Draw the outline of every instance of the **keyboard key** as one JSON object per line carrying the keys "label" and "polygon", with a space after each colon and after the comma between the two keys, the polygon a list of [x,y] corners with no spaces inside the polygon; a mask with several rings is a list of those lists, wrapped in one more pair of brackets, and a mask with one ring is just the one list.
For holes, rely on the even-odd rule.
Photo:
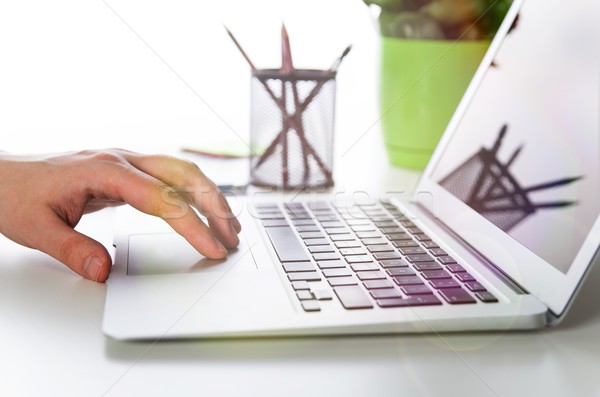
{"label": "keyboard key", "polygon": [[377,264],[373,263],[358,263],[350,265],[351,269],[355,272],[370,271],[380,270],[380,268]]}
{"label": "keyboard key", "polygon": [[441,270],[427,270],[422,272],[423,277],[428,280],[441,279],[450,279],[453,277],[443,269]]}
{"label": "keyboard key", "polygon": [[453,279],[436,279],[430,281],[430,285],[435,288],[439,289],[460,288],[460,284],[456,281]]}
{"label": "keyboard key", "polygon": [[394,278],[394,282],[398,285],[402,286],[407,285],[412,285],[423,284],[423,281],[417,276],[400,276]]}
{"label": "keyboard key", "polygon": [[321,222],[321,226],[327,229],[332,228],[346,228],[346,226],[344,222],[338,221],[323,221],[325,222]]}
{"label": "keyboard key", "polygon": [[368,246],[373,245],[378,245],[387,244],[388,242],[389,241],[385,239],[380,237],[378,238],[374,238],[362,239],[363,244],[364,244]]}
{"label": "keyboard key", "polygon": [[[386,237],[391,241],[412,241],[412,237],[409,235],[403,232],[402,233],[398,233],[388,234]],[[417,245],[416,243],[415,246]]]}
{"label": "keyboard key", "polygon": [[360,232],[356,233],[357,237],[361,239],[376,238],[381,238],[381,234],[378,232]]}
{"label": "keyboard key", "polygon": [[432,292],[431,288],[428,286],[424,284],[421,284],[417,285],[402,285],[401,290],[404,294],[409,295],[414,295],[431,294]]}
{"label": "keyboard key", "polygon": [[310,219],[312,218],[311,215],[304,211],[288,211],[288,213],[290,217],[292,220],[301,219]]}
{"label": "keyboard key", "polygon": [[410,226],[412,227],[407,227],[407,231],[412,234],[424,234],[424,232],[419,228],[415,226]]}
{"label": "keyboard key", "polygon": [[302,291],[298,291],[296,294],[299,300],[303,301],[304,300],[311,300],[313,299],[313,295],[310,291],[306,290],[300,290]]}
{"label": "keyboard key", "polygon": [[386,277],[384,273],[380,271],[367,271],[365,272],[359,272],[358,271],[357,276],[361,281],[370,280],[385,279]]}
{"label": "keyboard key", "polygon": [[436,262],[418,262],[413,265],[413,266],[417,271],[436,270],[442,270],[442,267]]}
{"label": "keyboard key", "polygon": [[387,273],[391,276],[413,276],[417,274],[411,269],[407,267],[398,267],[396,268],[391,268],[387,269]]}
{"label": "keyboard key", "polygon": [[308,282],[304,281],[296,281],[291,283],[293,288],[295,291],[304,290],[309,290],[310,288]]}
{"label": "keyboard key", "polygon": [[366,255],[352,255],[354,256],[349,256],[345,257],[346,261],[350,264],[357,263],[369,262],[373,262],[373,260],[370,256]]}
{"label": "keyboard key", "polygon": [[401,257],[401,255],[396,252],[379,252],[374,254],[375,259],[378,260],[396,259],[400,259]]}
{"label": "keyboard key", "polygon": [[393,242],[394,246],[398,247],[396,248],[409,247],[417,247],[418,245],[418,243],[417,243],[411,239],[412,240],[394,241]]}
{"label": "keyboard key", "polygon": [[309,251],[311,254],[320,253],[335,252],[335,250],[333,246],[329,245],[325,245],[321,246],[315,246],[309,247]]}
{"label": "keyboard key", "polygon": [[373,214],[374,215],[369,215],[369,219],[370,219],[373,221],[379,221],[392,220],[392,218],[388,215],[382,212],[381,213]]}
{"label": "keyboard key", "polygon": [[340,256],[336,253],[317,253],[313,255],[313,257],[316,261],[320,261],[335,260],[340,259]]}
{"label": "keyboard key", "polygon": [[426,252],[425,250],[419,247],[403,247],[398,250],[404,255],[408,255],[425,254]]}
{"label": "keyboard key", "polygon": [[476,294],[474,295],[483,302],[488,303],[498,302],[498,300],[493,294],[488,291],[482,291],[474,293]]}
{"label": "keyboard key", "polygon": [[378,289],[370,291],[370,295],[375,299],[384,299],[397,298],[401,298],[402,296],[397,290],[390,288],[386,288],[388,289]]}
{"label": "keyboard key", "polygon": [[286,273],[295,272],[317,271],[314,265],[310,262],[290,262],[288,263],[283,263],[282,265]]}
{"label": "keyboard key", "polygon": [[336,211],[335,211],[331,208],[320,208],[318,209],[311,209],[311,212],[316,216],[329,216],[336,215]]}
{"label": "keyboard key", "polygon": [[391,259],[387,260],[384,260],[380,261],[381,266],[384,268],[404,267],[408,267],[408,265],[404,260],[400,259]]}
{"label": "keyboard key", "polygon": [[356,248],[361,247],[361,244],[357,241],[339,241],[341,242],[336,242],[335,245],[338,249],[349,248]]}
{"label": "keyboard key", "polygon": [[394,284],[393,284],[388,280],[368,280],[363,282],[363,284],[368,290],[374,289],[389,288],[393,288]]}
{"label": "keyboard key", "polygon": [[263,214],[276,213],[281,212],[281,211],[278,205],[274,204],[272,205],[261,207],[255,207],[258,214]]}
{"label": "keyboard key", "polygon": [[330,239],[335,242],[340,241],[354,241],[355,239],[355,237],[353,235],[349,234],[339,234],[337,235],[332,235],[331,234]]}
{"label": "keyboard key", "polygon": [[385,234],[387,235],[394,234],[398,234],[403,233],[403,230],[397,226],[393,226],[395,227],[384,227],[380,228],[380,231]]}
{"label": "keyboard key", "polygon": [[350,276],[351,277],[339,277],[328,279],[328,283],[333,287],[339,286],[356,285],[358,284],[358,282],[355,278]]}
{"label": "keyboard key", "polygon": [[425,241],[427,242],[423,242],[422,244],[424,247],[429,249],[433,248],[437,248],[439,247],[436,242],[430,241]]}
{"label": "keyboard key", "polygon": [[308,232],[319,232],[320,230],[318,226],[314,225],[308,225],[304,226],[299,226],[297,227],[297,231],[301,233]]}
{"label": "keyboard key", "polygon": [[303,240],[312,239],[324,238],[325,236],[320,232],[303,232],[305,233],[300,233],[300,236]]}
{"label": "keyboard key", "polygon": [[335,215],[329,215],[325,216],[321,215],[317,215],[316,218],[318,222],[322,224],[323,222],[330,221],[341,222],[337,216]]}
{"label": "keyboard key", "polygon": [[365,222],[368,218],[365,214],[359,213],[361,214],[357,213],[352,212],[352,213],[343,214],[342,217],[348,221],[351,220],[365,220]]}
{"label": "keyboard key", "polygon": [[367,246],[368,250],[372,253],[381,252],[391,252],[395,251],[394,247],[388,244],[384,244],[380,245],[369,245]]}
{"label": "keyboard key", "polygon": [[464,283],[465,282],[472,282],[477,280],[470,274],[466,272],[461,272],[463,273],[459,273],[455,274],[456,278],[460,281]]}
{"label": "keyboard key", "polygon": [[279,211],[279,207],[278,204],[274,203],[259,203],[254,206],[256,211],[259,212],[268,212]]}
{"label": "keyboard key", "polygon": [[318,267],[321,269],[343,268],[347,267],[346,266],[346,262],[340,259],[339,260],[321,261],[317,262]]}
{"label": "keyboard key", "polygon": [[382,308],[403,307],[425,306],[434,305],[439,305],[442,303],[432,294],[427,295],[416,295],[412,296],[402,299],[385,299],[377,300],[377,304]]}
{"label": "keyboard key", "polygon": [[439,291],[442,296],[448,303],[453,304],[467,304],[476,303],[476,300],[469,295],[464,289],[460,288],[454,288],[450,289],[440,289]]}
{"label": "keyboard key", "polygon": [[407,255],[407,260],[412,263],[421,262],[428,262],[432,261],[432,258],[428,255],[409,255],[408,257]]}
{"label": "keyboard key", "polygon": [[346,222],[348,225],[353,226],[370,225],[370,223],[368,220],[364,219],[365,220],[359,219],[348,219]]}
{"label": "keyboard key", "polygon": [[362,208],[364,213],[370,216],[385,216],[386,214],[386,212],[380,207],[377,207],[373,208]]}
{"label": "keyboard key", "polygon": [[311,199],[311,201],[307,203],[308,209],[309,207],[312,211],[313,210],[330,209],[331,208],[328,201],[312,201]]}
{"label": "keyboard key", "polygon": [[284,219],[284,217],[283,213],[279,212],[271,212],[269,213],[261,213],[257,214],[259,219],[263,220]]}
{"label": "keyboard key", "polygon": [[437,258],[442,264],[453,264],[457,262],[451,257],[449,256],[442,256]]}
{"label": "keyboard key", "polygon": [[279,227],[265,228],[268,235],[279,259],[282,262],[295,262],[308,261],[309,259],[308,255],[300,243],[292,229],[288,226],[284,227]]}
{"label": "keyboard key", "polygon": [[435,248],[430,250],[430,253],[435,256],[446,256],[448,255],[443,249],[439,248]]}
{"label": "keyboard key", "polygon": [[297,219],[292,221],[293,224],[298,227],[299,226],[314,226],[315,224],[313,220],[311,219]]}
{"label": "keyboard key", "polygon": [[322,238],[319,239],[312,239],[304,240],[304,244],[307,246],[330,245],[328,239]]}
{"label": "keyboard key", "polygon": [[358,286],[341,286],[339,287],[334,287],[334,291],[337,296],[345,309],[363,309],[372,308],[373,306],[370,300],[363,290]]}
{"label": "keyboard key", "polygon": [[487,291],[487,290],[483,285],[478,282],[469,282],[465,283],[465,285],[470,291],[475,292],[480,292]]}
{"label": "keyboard key", "polygon": [[398,225],[393,221],[391,220],[387,220],[385,221],[378,221],[374,222],[375,226],[380,227],[394,227]]}
{"label": "keyboard key", "polygon": [[321,279],[320,274],[316,271],[306,271],[308,272],[303,272],[289,273],[287,278],[291,281],[320,281]]}
{"label": "keyboard key", "polygon": [[284,226],[288,226],[288,224],[287,220],[283,219],[271,219],[269,220],[264,220],[263,222],[263,226],[266,227],[273,227]]}
{"label": "keyboard key", "polygon": [[313,292],[313,294],[315,299],[320,301],[325,300],[332,300],[333,297],[331,292],[328,290],[317,290]]}
{"label": "keyboard key", "polygon": [[325,230],[326,234],[331,235],[341,234],[345,234],[349,233],[349,229],[347,228],[325,228]]}
{"label": "keyboard key", "polygon": [[413,235],[413,236],[416,240],[421,242],[426,241],[430,241],[431,239],[430,237],[424,234],[415,234],[417,235]]}
{"label": "keyboard key", "polygon": [[324,276],[328,278],[335,277],[344,277],[351,276],[352,274],[350,270],[346,268],[333,268],[331,269],[325,269],[322,271]]}
{"label": "keyboard key", "polygon": [[258,203],[254,205],[254,208],[259,212],[265,210],[278,210],[278,204],[274,203],[266,202],[262,203]]}
{"label": "keyboard key", "polygon": [[376,229],[374,226],[370,225],[359,225],[357,226],[352,226],[351,229],[355,232],[372,232],[376,230]]}
{"label": "keyboard key", "polygon": [[320,305],[316,302],[318,301],[310,300],[308,301],[302,301],[301,304],[305,312],[315,312],[320,311]]}
{"label": "keyboard key", "polygon": [[465,272],[466,271],[461,265],[454,263],[456,264],[448,264],[446,267],[450,272],[455,273]]}
{"label": "keyboard key", "polygon": [[340,252],[343,256],[356,255],[364,255],[367,253],[365,249],[361,248],[344,248],[346,249],[341,249]]}

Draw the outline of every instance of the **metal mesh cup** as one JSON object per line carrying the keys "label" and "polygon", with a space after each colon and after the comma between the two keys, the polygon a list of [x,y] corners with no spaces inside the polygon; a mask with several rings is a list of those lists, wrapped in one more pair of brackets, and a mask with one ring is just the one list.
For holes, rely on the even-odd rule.
{"label": "metal mesh cup", "polygon": [[251,163],[251,183],[255,185],[282,188],[324,187],[332,185],[333,139],[335,108],[335,72],[308,70],[299,70],[290,74],[283,74],[276,70],[257,70],[252,73],[251,100],[251,145],[253,152]]}

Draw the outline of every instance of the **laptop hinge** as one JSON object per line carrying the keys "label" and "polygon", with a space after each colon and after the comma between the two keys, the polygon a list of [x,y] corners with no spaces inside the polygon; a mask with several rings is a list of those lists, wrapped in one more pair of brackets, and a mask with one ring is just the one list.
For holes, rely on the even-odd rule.
{"label": "laptop hinge", "polygon": [[498,267],[484,255],[476,249],[450,228],[445,223],[434,217],[432,213],[423,205],[417,202],[413,202],[413,203],[442,229],[456,239],[456,241],[480,260],[482,264],[488,268],[488,269],[517,294],[521,295],[530,294],[527,290]]}

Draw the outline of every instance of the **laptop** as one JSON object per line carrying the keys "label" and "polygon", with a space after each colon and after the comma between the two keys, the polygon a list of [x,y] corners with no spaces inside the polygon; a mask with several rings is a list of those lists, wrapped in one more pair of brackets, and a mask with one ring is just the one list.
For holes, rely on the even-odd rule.
{"label": "laptop", "polygon": [[108,286],[102,331],[109,337],[126,340],[306,335],[330,335],[538,329],[553,326],[563,318],[592,264],[598,260],[600,236],[599,52],[597,19],[600,15],[598,1],[515,0],[509,12],[421,178],[413,196],[407,203],[393,197],[361,202],[323,196],[296,198],[292,201],[249,198],[235,204],[243,227],[238,248],[222,261],[205,259],[160,220],[124,208],[118,213],[114,264]]}

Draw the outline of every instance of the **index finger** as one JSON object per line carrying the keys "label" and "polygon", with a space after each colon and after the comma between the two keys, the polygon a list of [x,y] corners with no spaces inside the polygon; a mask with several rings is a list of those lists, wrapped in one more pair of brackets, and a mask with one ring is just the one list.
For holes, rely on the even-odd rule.
{"label": "index finger", "polygon": [[182,236],[198,251],[207,257],[217,259],[225,257],[227,253],[226,249],[188,204],[185,197],[179,193],[172,187],[150,175],[144,173],[132,166],[125,166],[106,163],[98,166],[108,168],[97,172],[101,177],[96,180],[92,194],[97,197],[104,197],[115,200],[121,200],[131,205],[144,213],[160,217],[165,221],[178,233]]}
{"label": "index finger", "polygon": [[238,245],[239,241],[237,235],[241,229],[241,225],[232,212],[223,194],[211,180],[194,163],[169,156],[159,155],[142,155],[126,151],[123,156],[135,167],[148,174],[152,175],[174,187],[185,191],[191,198],[194,204],[207,219],[211,228],[219,240],[223,242],[225,246],[232,248]]}

